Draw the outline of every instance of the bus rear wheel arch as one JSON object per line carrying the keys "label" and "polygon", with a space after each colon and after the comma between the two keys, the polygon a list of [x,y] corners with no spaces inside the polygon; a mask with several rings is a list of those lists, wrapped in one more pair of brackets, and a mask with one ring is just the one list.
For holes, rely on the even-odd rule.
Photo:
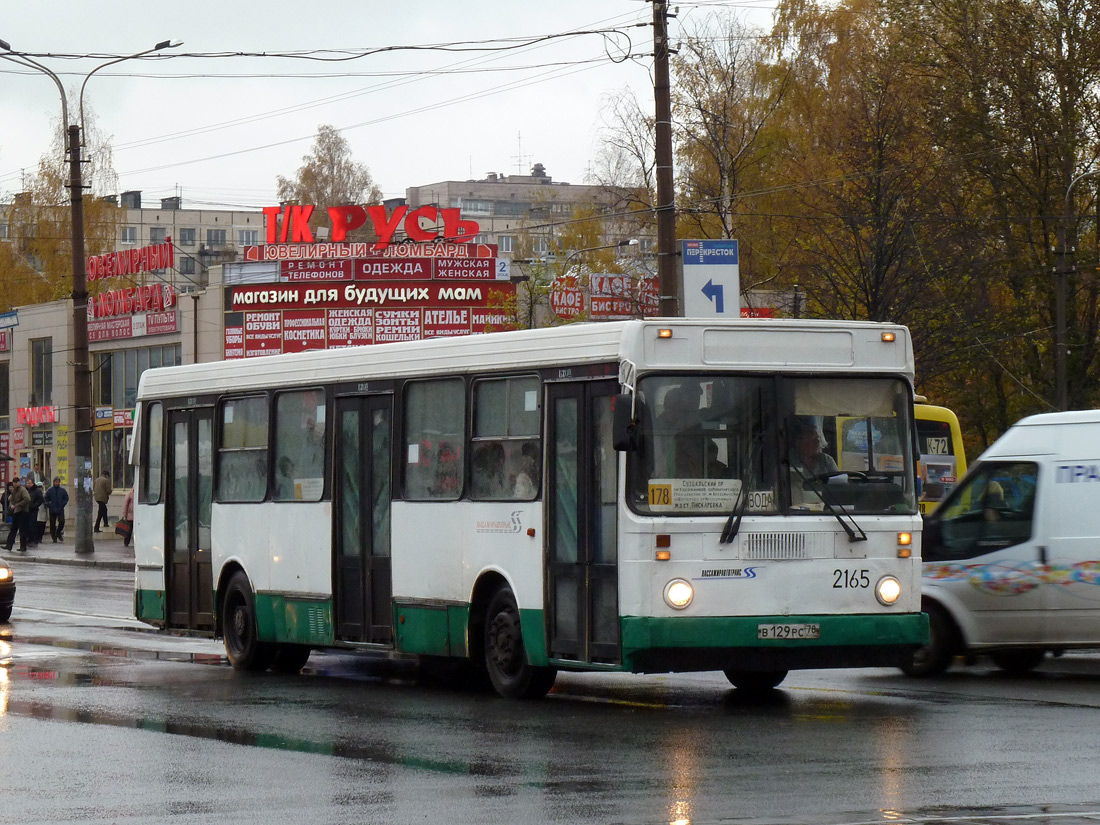
{"label": "bus rear wheel arch", "polygon": [[226,587],[222,604],[222,632],[227,656],[234,669],[248,671],[262,671],[267,669],[275,662],[276,648],[259,640],[256,617],[255,600],[247,575],[242,571],[238,571],[231,576]]}
{"label": "bus rear wheel arch", "polygon": [[485,614],[483,644],[485,667],[494,690],[503,697],[523,699],[540,698],[550,690],[556,678],[555,668],[532,666],[527,659],[527,654],[522,637],[519,611],[512,590],[506,585],[500,585],[489,600]]}

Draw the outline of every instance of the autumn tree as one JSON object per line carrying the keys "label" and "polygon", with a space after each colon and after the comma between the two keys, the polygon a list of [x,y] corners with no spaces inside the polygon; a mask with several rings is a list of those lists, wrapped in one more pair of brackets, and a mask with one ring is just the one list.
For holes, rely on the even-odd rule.
{"label": "autumn tree", "polygon": [[[318,128],[314,143],[309,154],[302,156],[302,164],[292,179],[277,175],[276,195],[280,203],[290,203],[314,205],[318,207],[311,220],[311,229],[325,223],[325,207],[342,205],[374,205],[382,203],[382,192],[375,183],[368,167],[354,160],[349,143],[336,128],[322,123]],[[349,233],[349,239],[367,239],[367,227]]]}
{"label": "autumn tree", "polygon": [[[3,206],[10,241],[0,253],[0,281],[5,287],[0,293],[0,305],[3,309],[66,298],[72,293],[72,231],[69,189],[70,172],[65,149],[66,138],[58,122],[50,150],[41,159],[35,173],[26,180],[24,189]],[[113,168],[110,138],[98,129],[94,113],[85,106],[83,182],[86,190],[83,197],[85,254],[90,257],[114,249],[119,235],[119,210],[109,197],[117,193],[117,176]],[[93,283],[90,292],[97,290]]]}
{"label": "autumn tree", "polygon": [[732,239],[745,235],[746,221],[741,213],[754,211],[755,203],[744,195],[766,188],[778,149],[775,130],[769,128],[789,86],[790,69],[769,63],[760,42],[761,33],[732,19],[711,15],[685,35],[673,64],[674,78],[673,110],[677,133],[678,191],[681,202],[678,230],[683,237]]}
{"label": "autumn tree", "polygon": [[1100,258],[1095,226],[1095,180],[1087,177],[1098,154],[1100,74],[1100,10],[1094,4],[1072,0],[936,0],[924,7],[890,3],[890,13],[902,18],[921,52],[924,72],[940,91],[930,105],[929,118],[953,156],[952,175],[975,196],[973,206],[966,215],[981,278],[981,301],[994,308],[998,326],[969,342],[969,369],[962,365],[954,382],[960,414],[988,442],[1022,415],[1051,408],[1056,402],[1054,357],[1055,311],[1055,269],[1061,265],[1059,228],[1067,233],[1066,247],[1078,249],[1078,269],[1068,277],[1069,407],[1091,407],[1100,404],[1096,264]]}

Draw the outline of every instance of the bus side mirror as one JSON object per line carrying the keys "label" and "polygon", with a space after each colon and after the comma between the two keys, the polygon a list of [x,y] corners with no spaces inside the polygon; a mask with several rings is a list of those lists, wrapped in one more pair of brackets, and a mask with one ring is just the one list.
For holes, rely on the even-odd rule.
{"label": "bus side mirror", "polygon": [[[631,452],[638,449],[638,441],[637,422],[631,415],[633,396],[625,393],[616,396],[613,404],[612,435],[613,447],[616,451]],[[639,413],[641,404],[639,401]]]}

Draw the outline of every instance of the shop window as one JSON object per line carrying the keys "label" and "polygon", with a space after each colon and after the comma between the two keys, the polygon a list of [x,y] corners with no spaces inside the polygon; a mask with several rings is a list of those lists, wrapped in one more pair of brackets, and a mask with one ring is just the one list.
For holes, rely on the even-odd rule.
{"label": "shop window", "polygon": [[6,432],[10,429],[9,418],[10,403],[9,386],[9,363],[6,361],[0,363],[0,432]]}
{"label": "shop window", "polygon": [[31,340],[31,389],[30,406],[47,406],[52,404],[52,369],[53,365],[52,346],[52,338],[43,338]]}

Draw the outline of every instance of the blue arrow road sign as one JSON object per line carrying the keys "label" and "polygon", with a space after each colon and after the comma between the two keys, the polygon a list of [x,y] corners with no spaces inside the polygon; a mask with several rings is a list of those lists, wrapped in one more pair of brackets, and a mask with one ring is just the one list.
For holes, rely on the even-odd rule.
{"label": "blue arrow road sign", "polygon": [[[683,306],[684,317],[715,318],[738,317],[740,313],[739,258],[738,242],[734,239],[708,240],[682,240]],[[728,311],[725,298],[729,296]]]}
{"label": "blue arrow road sign", "polygon": [[708,281],[701,291],[715,306],[716,313],[721,314],[724,312],[724,289],[722,285],[714,285],[712,279]]}

